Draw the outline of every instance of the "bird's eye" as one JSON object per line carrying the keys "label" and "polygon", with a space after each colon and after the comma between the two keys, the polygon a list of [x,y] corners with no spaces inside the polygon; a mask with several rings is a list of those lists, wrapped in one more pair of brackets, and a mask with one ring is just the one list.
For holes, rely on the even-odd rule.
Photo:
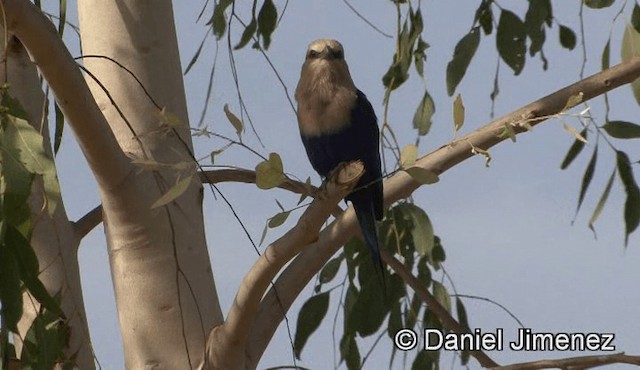
{"label": "bird's eye", "polygon": [[344,58],[344,54],[342,50],[335,50],[333,53],[333,57],[336,59],[342,59]]}
{"label": "bird's eye", "polygon": [[318,58],[319,54],[320,53],[314,50],[310,50],[308,53],[307,58],[312,59]]}

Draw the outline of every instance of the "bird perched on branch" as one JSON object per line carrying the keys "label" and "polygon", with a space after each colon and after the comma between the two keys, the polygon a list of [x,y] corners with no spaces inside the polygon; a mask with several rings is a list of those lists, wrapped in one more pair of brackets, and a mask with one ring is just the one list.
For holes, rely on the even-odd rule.
{"label": "bird perched on branch", "polygon": [[359,160],[363,162],[365,170],[354,191],[345,198],[353,204],[366,243],[372,254],[375,268],[380,274],[384,282],[384,270],[381,259],[376,227],[376,220],[381,220],[383,213],[383,191],[380,154],[379,149],[379,132],[376,115],[370,103],[362,92],[355,87],[345,60],[343,47],[338,41],[330,39],[321,39],[310,42],[295,95],[298,105],[297,116],[302,140],[312,166],[324,179],[342,162]]}

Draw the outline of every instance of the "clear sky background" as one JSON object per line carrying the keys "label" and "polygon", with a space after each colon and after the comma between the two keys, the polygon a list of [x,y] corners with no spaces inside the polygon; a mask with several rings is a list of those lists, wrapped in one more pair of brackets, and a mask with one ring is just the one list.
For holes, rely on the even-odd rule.
{"label": "clear sky background", "polygon": [[[554,119],[517,138],[517,143],[505,142],[491,149],[492,165],[486,169],[483,157],[472,158],[445,173],[436,185],[422,187],[414,195],[415,202],[427,211],[447,252],[445,267],[458,293],[487,297],[507,307],[527,327],[540,332],[615,332],[616,351],[640,355],[639,290],[640,235],[634,234],[624,248],[623,189],[618,179],[597,226],[597,240],[586,224],[616,162],[610,150],[601,150],[597,171],[580,213],[572,226],[582,174],[595,144],[590,142],[583,153],[566,172],[558,168],[573,139]],[[267,52],[292,98],[308,42],[325,36],[342,41],[355,84],[366,93],[381,118],[384,89],[381,80],[393,57],[394,41],[379,34],[357,17],[342,1],[291,1]],[[437,105],[431,132],[420,144],[421,156],[452,140],[452,99],[446,95],[445,70],[456,42],[470,29],[477,2],[422,2],[426,28],[423,37],[428,43],[425,83],[412,71],[412,79],[392,96],[389,120],[403,145],[416,139],[410,123],[426,84]],[[262,153],[279,152],[287,172],[303,179],[310,175],[316,185],[321,182],[309,164],[299,137],[295,115],[277,78],[259,52],[248,48],[234,52],[242,95],[265,147],[261,147],[249,129],[243,139]],[[125,368],[111,281],[104,232],[101,225],[83,240],[80,251],[84,293],[95,351],[103,369]],[[545,50],[550,69],[544,73],[539,58],[528,59],[522,75],[516,78],[506,64],[500,63],[500,94],[494,108],[497,117],[578,80],[582,59],[581,50],[567,51],[558,45],[558,23],[548,32]],[[205,216],[210,253],[223,312],[227,311],[244,274],[258,257],[226,205],[206,191]],[[197,64],[185,78],[191,125],[196,125],[204,105],[208,76],[217,48],[218,56],[212,96],[205,121],[209,129],[233,137],[235,132],[222,113],[224,103],[239,114],[237,94],[231,75],[226,41],[209,37]],[[480,47],[459,89],[466,107],[464,134],[490,122],[493,77],[498,60],[494,35],[482,38]],[[57,159],[66,209],[74,221],[99,203],[97,187],[68,129]],[[259,241],[266,219],[278,212],[276,198],[286,207],[294,207],[299,197],[277,190],[261,191],[253,185],[224,184],[219,187],[231,201],[254,239]],[[332,339],[332,321],[338,296],[332,295],[332,306],[321,328],[309,340],[298,365],[316,369],[332,368],[339,357],[336,346],[340,338]],[[587,75],[597,72],[612,19],[622,2],[606,11],[585,9]],[[174,8],[184,69],[208,30],[203,21],[195,23],[201,2],[178,2]],[[507,341],[515,338],[517,323],[498,307],[479,300],[464,299],[471,325],[489,331],[504,327]],[[375,25],[391,35],[395,30],[395,9],[391,1],[352,2]],[[259,367],[292,364],[292,352],[286,329],[281,325]],[[611,118],[634,122],[640,110],[627,86],[610,94]],[[504,351],[487,353],[500,364],[574,356],[578,353],[528,353]],[[556,20],[579,32],[578,2],[553,1]],[[253,168],[260,159],[240,148],[231,148],[217,158],[218,163]],[[387,363],[391,341],[385,336],[366,368]],[[612,65],[619,62],[621,36],[626,14],[613,26]],[[223,143],[210,139],[194,138],[199,157],[220,148]],[[301,212],[295,212],[287,225],[269,232],[265,244],[282,235]],[[295,324],[298,308],[313,293],[307,288],[290,312],[289,321]],[[600,99],[592,104],[591,114],[602,124],[606,110]],[[503,3],[523,15],[525,1]],[[73,55],[78,55],[77,37],[67,32]],[[76,24],[75,4],[70,4],[69,19]],[[575,118],[566,117],[565,122],[577,128],[581,126]],[[633,143],[619,143],[621,148],[631,151]],[[232,33],[237,41],[241,29],[237,24]],[[447,368],[453,360],[449,354],[442,363]]]}

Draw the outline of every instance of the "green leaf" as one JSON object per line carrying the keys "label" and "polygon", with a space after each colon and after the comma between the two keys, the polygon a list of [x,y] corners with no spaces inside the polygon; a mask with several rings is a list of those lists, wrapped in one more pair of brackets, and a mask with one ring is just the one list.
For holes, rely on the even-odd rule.
{"label": "green leaf", "polygon": [[51,312],[59,316],[63,316],[62,310],[47,291],[38,277],[40,271],[37,257],[29,242],[18,229],[8,225],[5,232],[5,241],[7,245],[12,251],[17,260],[21,279],[27,289],[35,299]]}
{"label": "green leaf", "polygon": [[430,351],[420,350],[417,354],[411,366],[411,370],[415,370],[434,369],[434,361],[431,356],[432,356]]}
{"label": "green leaf", "polygon": [[341,339],[340,343],[340,347],[341,361],[346,359],[347,368],[348,370],[357,369],[361,369],[361,359],[359,349],[354,335],[345,333]]}
{"label": "green leaf", "polygon": [[399,330],[403,329],[402,315],[401,304],[397,302],[391,309],[389,317],[387,330],[387,334],[389,338],[393,338]]}
{"label": "green leaf", "polygon": [[323,268],[320,273],[319,278],[319,283],[323,284],[327,283],[333,280],[337,274],[341,265],[344,260],[344,254],[340,254],[339,256],[334,258],[327,262],[327,263]]}
{"label": "green leaf", "polygon": [[493,25],[493,14],[491,9],[491,5],[493,2],[493,0],[482,0],[481,4],[476,10],[474,23],[478,22],[482,28],[484,33],[488,35],[492,33]]}
{"label": "green leaf", "polygon": [[629,139],[640,138],[640,125],[624,121],[608,121],[602,128],[612,137],[620,139]]}
{"label": "green leaf", "polygon": [[525,17],[524,23],[526,27],[528,35],[531,41],[529,51],[532,56],[542,50],[546,37],[544,26],[545,24],[550,25],[553,19],[551,4],[549,0],[530,0],[528,8]]}
{"label": "green leaf", "polygon": [[614,2],[614,0],[583,0],[584,3],[587,7],[595,9],[605,8],[611,6]]}
{"label": "green leaf", "polygon": [[[458,319],[458,323],[466,329],[470,331],[470,327],[468,321],[468,319],[465,307],[462,301],[459,297],[456,297],[456,308]],[[463,350],[461,353],[461,363],[463,366],[467,364],[470,358],[470,354],[468,350]]]}
{"label": "green leaf", "polygon": [[595,170],[597,159],[598,148],[597,145],[594,149],[593,154],[585,170],[582,180],[580,192],[576,210],[576,214],[577,214],[583,202],[585,196],[593,177]]}
{"label": "green leaf", "polygon": [[445,286],[439,282],[435,280],[432,281],[433,287],[433,294],[436,299],[447,311],[447,312],[451,313],[451,301],[450,296]]}
{"label": "green leaf", "polygon": [[263,38],[263,43],[264,49],[268,49],[271,41],[271,35],[276,28],[277,18],[277,10],[272,0],[265,0],[259,12],[258,17],[258,32]]}
{"label": "green leaf", "polygon": [[426,50],[430,45],[424,41],[420,36],[418,42],[416,48],[414,52],[414,61],[416,70],[421,77],[424,77],[424,62],[426,59]]}
{"label": "green leaf", "polygon": [[222,38],[226,32],[227,22],[225,14],[225,10],[232,4],[234,0],[220,0],[215,6],[212,16],[211,20],[206,24],[212,26],[214,34],[218,40]]}
{"label": "green leaf", "polygon": [[294,344],[294,350],[296,358],[300,360],[300,355],[309,337],[317,329],[327,313],[329,305],[329,292],[325,292],[313,296],[304,303],[298,314]]}
{"label": "green leaf", "polygon": [[637,32],[640,32],[640,7],[637,2],[635,4],[634,2],[634,7],[632,12],[631,23],[634,28]]}
{"label": "green leaf", "polygon": [[60,147],[64,128],[64,116],[57,103],[58,102],[54,102],[55,116],[55,122],[54,145],[54,154],[57,154]]}
{"label": "green leaf", "polygon": [[479,45],[480,37],[479,27],[474,27],[470,32],[461,39],[459,41],[456,45],[452,59],[448,64],[446,73],[447,89],[448,95],[452,96],[458,85],[464,76],[473,57]]}
{"label": "green leaf", "polygon": [[418,151],[418,147],[413,144],[408,144],[404,146],[401,152],[400,159],[400,168],[406,168],[413,165],[417,159]]}
{"label": "green leaf", "polygon": [[[584,147],[585,144],[583,140],[576,139],[571,146],[568,151],[560,167],[563,170],[567,168],[573,161],[581,151]],[[580,133],[580,137],[587,138],[587,130],[583,129]]]}
{"label": "green leaf", "polygon": [[465,117],[465,110],[463,102],[460,94],[458,94],[455,99],[453,105],[453,113],[454,129],[457,133],[462,126],[463,126]]}
{"label": "green leaf", "polygon": [[510,11],[506,10],[502,10],[497,29],[496,41],[498,53],[502,59],[514,72],[517,76],[523,69],[525,64],[526,42],[526,28],[524,24],[517,15]]}
{"label": "green leaf", "polygon": [[416,111],[413,117],[413,127],[418,130],[418,134],[421,136],[427,135],[429,131],[432,124],[432,117],[435,112],[435,105],[432,98],[429,93],[426,89],[421,101],[418,106]]}
{"label": "green leaf", "polygon": [[283,170],[283,165],[280,156],[276,153],[269,153],[269,159],[260,163],[256,167],[256,185],[261,189],[265,190],[277,187],[286,179]]}
{"label": "green leaf", "polygon": [[406,172],[415,180],[422,184],[427,185],[437,183],[439,179],[438,175],[431,171],[427,170],[423,168],[414,166],[415,167],[410,167],[404,170]]}
{"label": "green leaf", "polygon": [[603,50],[601,59],[602,61],[602,70],[608,69],[610,66],[610,40],[609,38]]}
{"label": "green leaf", "polygon": [[32,369],[50,369],[57,368],[57,362],[64,370],[70,367],[58,362],[65,357],[64,350],[69,341],[70,333],[69,327],[55,316],[46,313],[35,318],[25,336],[23,349],[21,355],[21,364],[23,368]]}
{"label": "green leaf", "polygon": [[404,217],[408,218],[412,224],[411,234],[415,250],[422,256],[427,255],[431,255],[434,245],[434,232],[433,227],[428,216],[424,210],[410,203],[404,203],[401,207],[402,212]]}
{"label": "green leaf", "polygon": [[0,312],[2,316],[2,323],[10,330],[18,333],[17,324],[21,317],[23,312],[20,273],[17,258],[11,249],[7,246],[0,243]]}
{"label": "green leaf", "polygon": [[[640,56],[640,33],[635,30],[631,25],[627,24],[623,35],[621,51],[622,61],[624,62],[628,61],[634,57]],[[631,87],[636,100],[640,105],[640,79],[636,79],[631,83]]]}
{"label": "green leaf", "polygon": [[589,221],[588,227],[595,233],[594,225],[601,213],[608,199],[613,182],[617,170],[614,169],[600,198],[597,204]]}
{"label": "green leaf", "polygon": [[635,181],[632,167],[627,154],[621,151],[617,151],[617,167],[620,178],[624,186],[627,197],[625,203],[624,213],[625,227],[625,247],[628,243],[628,236],[637,228],[640,223],[640,190]]}
{"label": "green leaf", "polygon": [[577,38],[573,30],[563,25],[560,25],[559,30],[559,36],[560,44],[565,48],[571,50],[575,48],[577,42]]}
{"label": "green leaf", "polygon": [[246,45],[252,38],[256,32],[257,28],[257,23],[256,19],[252,19],[252,21],[247,26],[243,32],[243,33],[240,40],[236,46],[235,45],[234,50],[237,50],[242,48],[246,46]]}
{"label": "green leaf", "polygon": [[[42,135],[25,120],[15,116],[7,115],[7,124],[5,128],[3,144],[3,151],[8,154],[21,163],[26,170],[34,174],[43,175],[48,214],[52,215],[61,198],[57,177],[55,165],[53,161],[49,158],[44,149],[44,143]],[[4,106],[6,96],[3,99]]]}
{"label": "green leaf", "polygon": [[381,293],[382,287],[378,279],[375,278],[375,272],[371,263],[364,263],[360,265],[359,273],[363,276],[367,276],[363,279],[360,275],[361,289],[354,307],[354,312],[362,313],[366,312],[366,315],[360,313],[356,318],[354,323],[357,333],[362,337],[367,337],[377,332],[380,328],[388,312],[388,307],[385,303],[385,295]]}
{"label": "green leaf", "polygon": [[269,220],[268,225],[269,228],[275,228],[281,226],[287,219],[290,214],[290,211],[284,211],[286,212],[281,212],[275,215]]}
{"label": "green leaf", "polygon": [[185,192],[188,188],[190,184],[193,177],[192,175],[184,178],[179,181],[151,205],[152,209],[160,207],[165,205],[173,201]]}
{"label": "green leaf", "polygon": [[223,108],[225,114],[228,120],[232,125],[236,131],[239,137],[240,136],[243,130],[243,124],[241,120],[230,110],[228,104],[225,104]]}

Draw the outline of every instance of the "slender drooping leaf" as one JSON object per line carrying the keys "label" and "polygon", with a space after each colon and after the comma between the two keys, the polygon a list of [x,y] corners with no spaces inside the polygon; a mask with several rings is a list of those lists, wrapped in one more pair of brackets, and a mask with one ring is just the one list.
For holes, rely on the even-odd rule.
{"label": "slender drooping leaf", "polygon": [[265,0],[259,12],[258,17],[258,34],[262,36],[264,49],[268,49],[270,45],[271,41],[271,36],[274,31],[276,27],[277,21],[277,10],[272,0]]}
{"label": "slender drooping leaf", "polygon": [[580,192],[576,210],[576,215],[580,209],[587,191],[592,180],[595,170],[597,159],[598,149],[597,144],[594,149],[593,154],[585,170],[582,180]]}
{"label": "slender drooping leaf", "polygon": [[327,283],[334,279],[338,272],[341,265],[344,260],[344,253],[341,253],[340,255],[328,261],[321,271],[319,277],[319,283],[323,284]]}
{"label": "slender drooping leaf", "polygon": [[[640,56],[640,33],[634,29],[631,25],[627,24],[623,35],[621,51],[622,61],[625,62],[631,60],[632,58]],[[640,79],[636,79],[631,83],[631,87],[636,100],[640,105]]]}
{"label": "slender drooping leaf", "polygon": [[620,178],[625,188],[626,196],[624,211],[625,231],[625,247],[628,243],[629,235],[634,232],[640,223],[640,190],[635,180],[631,164],[627,154],[621,151],[617,151],[617,167]]}
{"label": "slender drooping leaf", "polygon": [[229,108],[228,104],[225,104],[223,108],[225,114],[228,120],[234,128],[235,129],[238,136],[240,137],[244,127],[242,122]]}
{"label": "slender drooping leaf", "polygon": [[634,5],[632,13],[631,22],[632,25],[637,32],[640,32],[640,7],[637,2]]}
{"label": "slender drooping leaf", "polygon": [[0,310],[3,324],[10,330],[18,333],[17,324],[22,316],[23,309],[22,304],[22,291],[18,261],[13,251],[6,245],[0,244],[0,302],[1,306]]}
{"label": "slender drooping leaf", "polygon": [[214,34],[218,40],[222,38],[226,31],[227,24],[227,20],[225,14],[226,9],[232,4],[234,0],[220,0],[216,4],[211,18],[207,24],[212,26]]}
{"label": "slender drooping leaf", "polygon": [[448,64],[446,73],[447,89],[448,95],[452,96],[461,80],[464,76],[473,57],[479,45],[480,37],[479,27],[475,27],[457,43],[455,47],[452,59]]}
{"label": "slender drooping leaf", "polygon": [[[576,139],[571,146],[568,151],[560,167],[563,170],[567,168],[573,161],[578,155],[584,147],[585,143],[583,140]],[[587,130],[583,129],[580,133],[580,137],[587,138]]]}
{"label": "slender drooping leaf", "polygon": [[432,281],[433,287],[433,294],[437,301],[451,314],[451,299],[446,287],[439,282],[435,280]]}
{"label": "slender drooping leaf", "polygon": [[591,216],[589,221],[588,226],[595,234],[595,230],[594,226],[602,211],[608,199],[615,175],[617,171],[614,169],[600,198],[598,201],[596,206]]}
{"label": "slender drooping leaf", "polygon": [[487,35],[491,34],[493,29],[493,15],[491,7],[493,0],[482,0],[481,4],[477,9],[475,15],[475,20],[482,28],[483,32]]}
{"label": "slender drooping leaf", "polygon": [[325,292],[313,296],[304,303],[298,314],[294,344],[294,350],[296,358],[300,359],[300,355],[309,337],[317,329],[327,313],[329,305],[329,292]]}
{"label": "slender drooping leaf", "polygon": [[268,225],[269,228],[275,228],[281,226],[287,219],[290,214],[290,211],[284,211],[286,212],[281,212],[275,215],[269,220]]}
{"label": "slender drooping leaf", "polygon": [[640,125],[636,124],[630,122],[617,120],[618,121],[608,121],[602,128],[612,137],[620,139],[631,139],[640,138]]}
{"label": "slender drooping leaf", "polygon": [[608,69],[610,66],[610,38],[603,49],[601,60],[602,70]]}
{"label": "slender drooping leaf", "polygon": [[64,129],[64,116],[57,103],[58,102],[54,102],[55,116],[55,121],[54,144],[54,155],[57,154],[60,147],[63,133]]}
{"label": "slender drooping leaf", "polygon": [[256,20],[252,18],[252,21],[247,26],[243,32],[243,33],[240,40],[236,46],[234,48],[235,50],[240,49],[246,46],[247,43],[251,40],[255,33],[257,29],[258,24]]}
{"label": "slender drooping leaf", "polygon": [[171,202],[177,198],[185,192],[188,188],[190,184],[193,177],[194,176],[190,175],[180,180],[152,204],[151,209],[163,206]]}
{"label": "slender drooping leaf", "polygon": [[417,108],[413,118],[413,127],[417,129],[420,136],[425,136],[429,132],[432,123],[431,119],[435,111],[435,105],[432,98],[429,93],[426,89],[423,97]]}
{"label": "slender drooping leaf", "polygon": [[455,99],[453,105],[453,112],[454,132],[458,132],[461,127],[463,126],[465,118],[465,108],[460,94],[458,94]]}
{"label": "slender drooping leaf", "polygon": [[498,52],[503,61],[514,71],[516,76],[524,69],[526,53],[526,28],[523,22],[517,15],[510,11],[502,9],[500,18],[497,29],[496,40],[496,44]]}

